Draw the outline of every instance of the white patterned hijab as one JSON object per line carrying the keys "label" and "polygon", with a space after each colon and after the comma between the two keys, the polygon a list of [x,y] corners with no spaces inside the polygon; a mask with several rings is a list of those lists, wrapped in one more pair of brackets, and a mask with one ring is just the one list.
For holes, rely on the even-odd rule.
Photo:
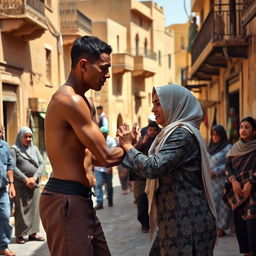
{"label": "white patterned hijab", "polygon": [[[185,128],[191,132],[195,137],[200,147],[201,157],[201,170],[204,189],[209,206],[210,209],[213,215],[216,217],[216,212],[212,195],[212,191],[211,182],[209,174],[209,165],[206,148],[205,144],[200,134],[199,129],[200,124],[203,116],[203,112],[201,106],[199,102],[192,94],[189,90],[180,85],[173,84],[169,84],[164,86],[158,87],[154,87],[155,92],[158,96],[165,118],[165,122],[161,131],[157,136],[151,146],[149,150],[149,156],[152,156],[161,149],[169,135],[177,128],[181,126]],[[149,214],[151,210],[154,211],[154,193],[159,185],[158,180],[147,180],[146,192],[148,196],[149,202]]]}
{"label": "white patterned hijab", "polygon": [[33,140],[31,140],[31,142],[29,146],[25,146],[22,142],[23,136],[26,134],[31,134],[33,137],[33,133],[29,127],[22,127],[19,131],[16,138],[15,144],[13,147],[17,149],[21,155],[22,156],[26,159],[36,163],[38,167],[39,164],[37,154],[37,150],[33,143]]}

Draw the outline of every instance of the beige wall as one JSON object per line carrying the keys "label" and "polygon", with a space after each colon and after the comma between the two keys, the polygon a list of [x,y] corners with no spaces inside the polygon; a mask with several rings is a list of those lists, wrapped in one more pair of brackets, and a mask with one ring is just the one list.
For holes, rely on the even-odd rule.
{"label": "beige wall", "polygon": [[[45,8],[45,14],[49,21],[48,24],[48,28],[39,38],[29,41],[25,41],[21,38],[10,33],[1,33],[0,50],[0,60],[2,63],[0,71],[0,80],[1,84],[8,84],[9,88],[15,85],[16,87],[16,103],[6,103],[8,110],[8,116],[7,120],[8,128],[8,135],[7,139],[10,144],[13,144],[17,132],[20,127],[29,125],[28,120],[30,110],[29,101],[30,98],[35,98],[44,103],[39,111],[45,111],[49,100],[54,92],[60,85],[64,79],[63,66],[63,55],[57,50],[58,42],[57,33],[59,33],[59,5],[58,1],[53,1],[51,9]],[[46,48],[51,52],[51,81],[46,80]],[[3,123],[3,109],[1,105],[1,119]],[[3,94],[1,97],[3,103]]]}

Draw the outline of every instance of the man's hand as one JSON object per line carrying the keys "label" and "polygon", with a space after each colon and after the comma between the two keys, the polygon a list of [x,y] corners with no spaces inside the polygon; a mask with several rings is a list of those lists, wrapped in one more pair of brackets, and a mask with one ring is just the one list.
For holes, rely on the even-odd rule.
{"label": "man's hand", "polygon": [[251,196],[251,192],[252,186],[251,182],[247,181],[249,182],[245,183],[245,184],[242,191],[243,195],[245,198],[249,198]]}
{"label": "man's hand", "polygon": [[15,188],[13,183],[10,183],[9,186],[9,195],[10,199],[11,199],[15,198],[16,194]]}

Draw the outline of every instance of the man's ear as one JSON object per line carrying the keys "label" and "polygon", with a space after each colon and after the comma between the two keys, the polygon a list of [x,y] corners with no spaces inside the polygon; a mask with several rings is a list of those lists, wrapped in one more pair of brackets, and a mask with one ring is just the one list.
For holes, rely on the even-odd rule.
{"label": "man's ear", "polygon": [[88,62],[86,59],[80,59],[79,62],[79,66],[81,71],[84,72],[85,72],[87,68]]}

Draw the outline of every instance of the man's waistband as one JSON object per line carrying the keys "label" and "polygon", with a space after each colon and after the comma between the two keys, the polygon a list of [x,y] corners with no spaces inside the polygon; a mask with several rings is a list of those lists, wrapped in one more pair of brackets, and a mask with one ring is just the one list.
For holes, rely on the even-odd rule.
{"label": "man's waistband", "polygon": [[54,178],[50,178],[45,186],[45,190],[52,192],[69,195],[76,195],[84,197],[90,199],[93,194],[93,193],[90,188],[87,187],[78,182],[74,181],[66,180],[62,180]]}

